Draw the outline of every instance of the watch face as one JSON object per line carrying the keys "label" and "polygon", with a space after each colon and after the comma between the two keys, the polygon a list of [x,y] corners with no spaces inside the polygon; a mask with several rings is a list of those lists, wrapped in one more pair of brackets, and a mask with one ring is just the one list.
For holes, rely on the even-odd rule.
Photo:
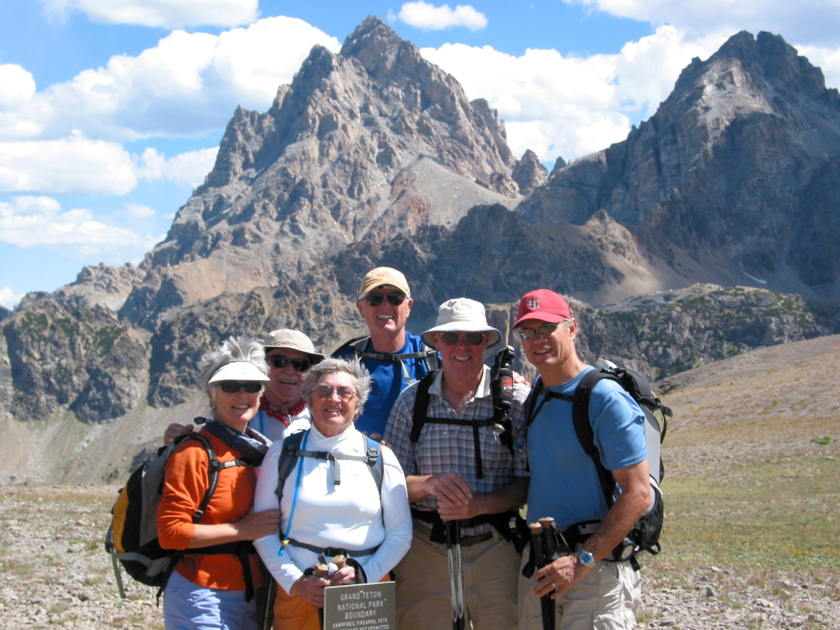
{"label": "watch face", "polygon": [[594,562],[594,558],[590,552],[584,550],[581,550],[578,555],[582,564],[585,566],[591,566]]}

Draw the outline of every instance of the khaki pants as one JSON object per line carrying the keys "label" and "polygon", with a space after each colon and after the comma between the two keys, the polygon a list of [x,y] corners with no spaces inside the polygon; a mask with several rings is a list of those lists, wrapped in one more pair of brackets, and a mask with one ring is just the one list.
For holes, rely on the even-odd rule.
{"label": "khaki pants", "polygon": [[[583,580],[572,587],[556,600],[556,630],[628,630],[636,626],[634,613],[641,601],[640,576],[627,562],[618,563],[601,561],[594,566]],[[519,630],[543,630],[540,601],[534,594],[535,580],[519,575]],[[522,561],[522,567],[527,562],[530,550],[526,548]]]}
{"label": "khaki pants", "polygon": [[[515,630],[517,626],[517,577],[520,558],[512,543],[504,541],[495,531],[492,539],[462,549],[462,558],[464,582],[465,614],[468,629],[472,623],[472,630]],[[428,529],[416,522],[411,549],[395,569],[396,583],[397,625],[400,630],[445,630],[452,627],[452,613],[447,550],[444,545],[430,542],[428,538]]]}

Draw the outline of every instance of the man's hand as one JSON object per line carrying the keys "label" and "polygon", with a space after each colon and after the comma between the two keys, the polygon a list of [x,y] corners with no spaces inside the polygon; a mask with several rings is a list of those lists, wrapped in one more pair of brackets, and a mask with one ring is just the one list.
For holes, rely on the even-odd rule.
{"label": "man's hand", "polygon": [[469,519],[483,513],[481,505],[481,498],[485,495],[478,494],[473,496],[465,502],[459,503],[455,503],[444,497],[438,499],[437,503],[438,513],[444,521]]}
{"label": "man's hand", "polygon": [[173,443],[177,438],[190,433],[194,431],[195,428],[193,424],[184,425],[176,423],[171,423],[166,429],[164,435],[164,445],[167,446]]}
{"label": "man's hand", "polygon": [[586,576],[590,568],[580,563],[576,555],[569,555],[558,559],[536,572],[534,577],[537,582],[534,592],[538,598],[551,594],[552,599],[556,599],[567,590]]}
{"label": "man's hand", "polygon": [[470,502],[473,497],[470,485],[462,476],[457,473],[452,472],[439,475],[431,475],[426,480],[426,488],[429,496],[434,496],[437,500],[439,506],[442,501],[449,506],[463,506]]}

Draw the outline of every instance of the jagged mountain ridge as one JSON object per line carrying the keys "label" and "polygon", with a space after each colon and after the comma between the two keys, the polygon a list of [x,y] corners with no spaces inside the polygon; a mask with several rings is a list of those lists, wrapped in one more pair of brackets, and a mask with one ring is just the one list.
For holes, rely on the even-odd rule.
{"label": "jagged mountain ridge", "polygon": [[[338,55],[316,45],[290,84],[281,86],[272,107],[264,114],[237,109],[225,132],[214,168],[175,219],[166,239],[149,254],[142,267],[150,273],[144,283],[128,300],[123,315],[153,330],[155,317],[169,309],[212,297],[226,291],[237,292],[288,282],[303,269],[361,239],[386,239],[397,231],[410,234],[421,224],[453,225],[476,203],[513,203],[518,190],[509,172],[515,161],[506,143],[504,125],[483,99],[470,103],[456,80],[422,58],[414,45],[401,39],[378,18],[369,17],[348,37]],[[424,179],[443,183],[454,192],[443,203],[432,194],[435,187]]]}
{"label": "jagged mountain ridge", "polygon": [[696,58],[682,73],[672,93],[651,119],[632,131],[626,140],[552,172],[547,184],[534,192],[517,210],[528,220],[540,223],[582,224],[601,209],[630,230],[645,250],[675,262],[688,256],[703,263],[724,284],[743,284],[799,293],[811,298],[836,299],[840,292],[836,247],[840,231],[837,217],[840,149],[840,97],[836,89],[826,89],[822,73],[777,36],[761,32],[756,39],[744,32],[734,36],[705,63]]}

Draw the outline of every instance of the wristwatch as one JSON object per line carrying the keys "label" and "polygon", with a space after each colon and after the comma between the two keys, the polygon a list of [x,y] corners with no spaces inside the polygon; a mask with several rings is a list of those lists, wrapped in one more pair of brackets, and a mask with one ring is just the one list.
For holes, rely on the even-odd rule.
{"label": "wristwatch", "polygon": [[581,564],[587,567],[592,567],[595,563],[593,555],[589,552],[584,549],[580,549],[577,554],[579,560]]}

